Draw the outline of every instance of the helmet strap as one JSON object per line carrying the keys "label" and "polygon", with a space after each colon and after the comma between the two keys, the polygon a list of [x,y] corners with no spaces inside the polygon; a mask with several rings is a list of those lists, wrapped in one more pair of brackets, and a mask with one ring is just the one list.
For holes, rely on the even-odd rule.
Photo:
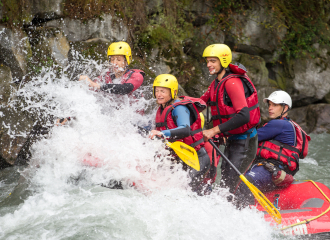
{"label": "helmet strap", "polygon": [[290,109],[288,106],[288,109],[285,111],[284,111],[286,104],[283,104],[283,109],[281,115],[275,119],[281,119],[283,115],[287,113]]}
{"label": "helmet strap", "polygon": [[221,64],[220,62],[220,69],[217,73],[216,72],[217,76],[222,72],[224,68]]}

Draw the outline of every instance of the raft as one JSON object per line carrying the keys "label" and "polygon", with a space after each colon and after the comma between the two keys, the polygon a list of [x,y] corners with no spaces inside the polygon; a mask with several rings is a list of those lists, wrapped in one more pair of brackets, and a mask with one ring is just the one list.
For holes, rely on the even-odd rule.
{"label": "raft", "polygon": [[287,188],[272,191],[264,194],[274,205],[279,211],[282,217],[282,221],[281,225],[277,225],[271,217],[262,207],[257,201],[254,206],[257,210],[264,211],[265,215],[264,216],[265,220],[280,229],[284,236],[294,236],[299,235],[303,238],[310,239],[330,239],[330,190],[328,187],[321,183],[309,180],[307,181],[296,181]]}

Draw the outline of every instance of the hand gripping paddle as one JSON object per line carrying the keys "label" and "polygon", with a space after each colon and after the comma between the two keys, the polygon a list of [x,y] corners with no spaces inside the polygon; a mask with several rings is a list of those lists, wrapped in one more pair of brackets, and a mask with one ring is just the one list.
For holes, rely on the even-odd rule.
{"label": "hand gripping paddle", "polygon": [[244,175],[242,175],[239,171],[233,164],[219,149],[210,138],[209,141],[210,143],[222,157],[223,159],[227,161],[236,172],[240,175],[240,179],[244,182],[251,191],[254,196],[262,207],[269,213],[276,223],[280,224],[282,220],[281,214],[279,212],[274,206],[266,197],[262,192],[247,180]]}
{"label": "hand gripping paddle", "polygon": [[[168,142],[165,138],[164,140],[167,146],[171,148],[178,156],[181,160],[189,166],[198,171],[200,171],[200,165],[198,156],[196,150],[192,147],[182,142],[178,141],[171,143],[173,142]],[[138,129],[146,133],[147,134],[149,134],[149,131],[140,126],[135,125],[133,125],[138,127]]]}

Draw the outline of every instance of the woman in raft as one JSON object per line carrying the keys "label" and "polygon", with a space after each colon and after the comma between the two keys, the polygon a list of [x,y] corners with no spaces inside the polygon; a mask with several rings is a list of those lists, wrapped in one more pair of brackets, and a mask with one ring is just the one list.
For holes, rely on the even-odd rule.
{"label": "woman in raft", "polygon": [[193,191],[201,194],[205,191],[203,181],[210,169],[210,159],[204,147],[204,143],[202,129],[202,121],[199,112],[205,109],[206,105],[203,100],[186,96],[177,97],[178,89],[178,83],[176,77],[170,74],[161,74],[155,78],[153,85],[153,95],[156,99],[159,106],[156,115],[156,130],[151,131],[149,136],[152,140],[156,136],[161,137],[163,136],[171,142],[180,141],[194,148],[197,152],[200,165],[200,172],[190,167],[182,161],[183,169],[187,170],[191,179],[190,185]]}

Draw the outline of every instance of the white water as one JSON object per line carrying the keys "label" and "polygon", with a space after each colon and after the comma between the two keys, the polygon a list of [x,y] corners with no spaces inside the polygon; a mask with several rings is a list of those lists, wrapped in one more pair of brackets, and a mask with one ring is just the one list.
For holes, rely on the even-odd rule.
{"label": "white water", "polygon": [[[57,78],[53,72],[48,70],[43,73],[34,81],[22,86],[18,94],[26,99],[25,108],[34,114],[50,114],[60,117],[75,116],[76,120],[71,121],[69,125],[54,127],[49,136],[33,145],[33,155],[29,167],[20,172],[21,178],[19,185],[26,184],[30,192],[25,199],[19,193],[15,194],[14,187],[11,198],[17,200],[22,197],[23,201],[19,205],[9,204],[0,210],[0,239],[248,239],[283,239],[278,233],[263,220],[263,214],[250,209],[238,210],[226,201],[227,190],[215,189],[211,195],[200,197],[189,190],[186,174],[176,166],[171,170],[171,162],[165,157],[154,158],[155,152],[164,156],[168,153],[161,141],[157,140],[153,141],[140,135],[132,123],[143,125],[153,118],[153,114],[143,117],[135,111],[145,107],[151,103],[143,99],[138,103],[129,104],[127,96],[118,97],[113,95],[98,93],[90,90],[81,82],[71,82],[64,74]],[[123,180],[125,190],[111,190],[98,185],[108,183],[110,179]],[[102,166],[96,168],[84,165],[81,161],[89,154],[102,160]],[[100,72],[102,67],[93,62],[88,62],[84,67],[89,66],[84,73],[88,75],[95,69]],[[131,187],[132,182],[136,183],[137,187]]]}

